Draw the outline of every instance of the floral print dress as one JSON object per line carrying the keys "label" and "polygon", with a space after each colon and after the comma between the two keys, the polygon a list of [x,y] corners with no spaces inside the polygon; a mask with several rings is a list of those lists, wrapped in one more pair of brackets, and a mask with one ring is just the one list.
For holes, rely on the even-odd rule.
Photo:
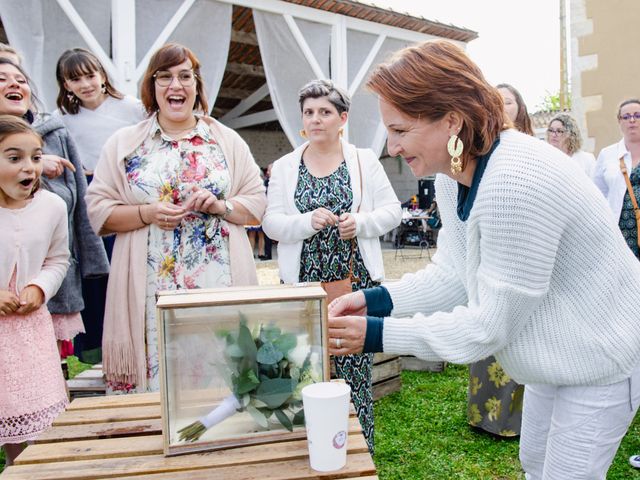
{"label": "floral print dress", "polygon": [[[145,338],[147,365],[148,391],[159,391],[159,377],[158,337],[156,323],[156,291],[168,290],[223,287],[232,285],[226,221],[217,216],[192,211],[174,231],[165,231],[152,224],[148,236]],[[140,203],[169,202],[179,206],[185,203],[194,186],[207,189],[220,198],[226,197],[230,188],[231,180],[227,164],[221,149],[203,120],[199,120],[193,130],[179,140],[173,140],[163,133],[156,119],[151,129],[151,134],[134,152],[125,159],[125,170],[130,185]],[[139,391],[132,385],[110,384],[110,393]],[[205,348],[194,339],[194,343],[187,348]],[[193,365],[194,371],[202,370],[202,365]],[[206,361],[207,356],[204,351],[200,358]]]}
{"label": "floral print dress", "polygon": [[[350,259],[352,252],[351,242],[340,240],[338,227],[327,227],[304,241],[302,247],[299,281],[306,282],[331,281],[343,279],[348,276]],[[338,215],[351,211],[353,198],[349,174],[346,162],[342,162],[338,169],[328,176],[319,178],[312,175],[301,160],[299,168],[299,175],[294,197],[297,208],[302,214],[323,207]],[[374,449],[374,427],[372,385],[372,372],[373,354],[362,354],[334,357],[337,377],[344,379],[351,388],[352,399],[358,415],[364,435],[371,453]],[[357,245],[357,239],[354,239],[353,276],[355,280],[351,285],[354,291],[375,286],[365,266]]]}

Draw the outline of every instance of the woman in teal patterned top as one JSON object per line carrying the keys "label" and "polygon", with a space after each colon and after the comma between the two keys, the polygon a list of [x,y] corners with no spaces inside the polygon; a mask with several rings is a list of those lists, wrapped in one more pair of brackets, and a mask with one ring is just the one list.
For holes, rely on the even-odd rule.
{"label": "woman in teal patterned top", "polygon": [[[636,201],[640,201],[640,99],[632,98],[623,101],[619,106],[617,118],[623,137],[620,141],[604,148],[598,156],[593,177],[594,182],[607,199],[621,231],[627,244],[636,257],[640,260],[640,255],[638,239],[638,227],[634,211],[634,206],[619,162],[623,161],[633,190]],[[636,468],[640,468],[640,455],[632,455],[629,460],[630,464]]]}
{"label": "woman in teal patterned top", "polygon": [[[351,261],[353,266],[352,290],[376,286],[384,277],[379,237],[397,226],[402,218],[400,204],[375,153],[367,149],[357,149],[341,139],[342,129],[347,120],[350,101],[346,93],[327,80],[315,80],[304,87],[298,92],[304,130],[300,133],[310,141],[274,163],[270,179],[267,211],[263,220],[263,229],[266,235],[278,242],[278,259],[281,280],[286,283],[332,281],[348,278]],[[373,403],[371,384],[372,354],[363,354],[334,357],[337,376],[346,380],[352,391],[352,397],[369,449],[374,452]]]}

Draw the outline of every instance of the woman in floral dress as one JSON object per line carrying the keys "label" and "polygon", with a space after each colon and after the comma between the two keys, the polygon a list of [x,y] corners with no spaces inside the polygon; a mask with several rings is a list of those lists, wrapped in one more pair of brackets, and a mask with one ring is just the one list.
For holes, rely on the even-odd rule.
{"label": "woman in floral dress", "polygon": [[[263,230],[268,237],[278,241],[278,261],[281,279],[284,283],[333,281],[349,277],[349,264],[353,265],[352,286],[353,291],[378,285],[384,276],[379,237],[399,225],[401,218],[401,207],[381,164],[372,150],[358,149],[341,139],[342,129],[347,120],[350,101],[347,94],[327,80],[315,80],[303,87],[298,94],[304,129],[302,133],[309,141],[274,163],[269,183],[267,211],[263,221]],[[371,382],[372,354],[334,357],[337,376],[345,379],[351,388],[351,394],[369,449],[373,453],[374,441],[373,404]]]}
{"label": "woman in floral dress", "polygon": [[92,226],[101,234],[117,233],[107,294],[103,343],[103,365],[110,392],[155,391],[159,389],[158,343],[155,313],[156,291],[257,284],[257,276],[244,225],[260,222],[266,202],[263,185],[256,165],[245,142],[234,132],[213,119],[194,113],[208,111],[198,60],[188,48],[170,43],[155,53],[143,78],[141,97],[150,119],[118,131],[105,145],[87,196]]}

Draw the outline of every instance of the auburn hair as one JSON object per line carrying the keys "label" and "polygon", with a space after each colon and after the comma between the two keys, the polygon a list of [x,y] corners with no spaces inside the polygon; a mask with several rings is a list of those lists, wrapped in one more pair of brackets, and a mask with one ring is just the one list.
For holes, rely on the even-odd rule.
{"label": "auburn hair", "polygon": [[175,43],[170,43],[165,45],[156,51],[151,58],[143,77],[141,84],[141,100],[148,114],[151,115],[157,111],[159,107],[155,94],[155,74],[159,71],[165,71],[172,67],[179,65],[185,61],[190,60],[196,80],[196,98],[193,110],[199,110],[206,114],[209,113],[207,100],[203,80],[200,73],[200,62],[192,51],[188,48],[182,45]]}
{"label": "auburn hair", "polygon": [[367,82],[368,88],[394,107],[409,117],[434,121],[441,120],[448,112],[456,112],[463,119],[463,125],[458,135],[464,145],[464,151],[462,155],[463,165],[467,164],[469,158],[480,156],[488,152],[501,131],[506,128],[503,101],[497,89],[488,83],[479,68],[459,47],[448,41],[429,41],[407,47],[395,53],[388,62],[378,65],[374,70]]}

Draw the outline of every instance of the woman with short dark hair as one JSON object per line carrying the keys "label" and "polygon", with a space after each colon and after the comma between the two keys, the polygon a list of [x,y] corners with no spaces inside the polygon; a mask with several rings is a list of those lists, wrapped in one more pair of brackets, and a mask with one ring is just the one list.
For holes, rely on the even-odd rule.
{"label": "woman with short dark hair", "polygon": [[[268,237],[278,241],[278,261],[280,277],[284,283],[311,282],[329,282],[348,278],[351,272],[351,290],[372,287],[385,278],[379,237],[399,225],[401,218],[401,207],[381,164],[374,152],[369,149],[359,149],[342,139],[342,130],[347,121],[350,102],[348,94],[329,80],[315,80],[302,87],[298,94],[303,126],[301,133],[309,141],[273,163],[268,192],[268,205],[262,227]],[[372,384],[372,354],[335,357],[336,374],[350,385],[352,398],[370,451],[374,451],[374,430]]]}
{"label": "woman with short dark hair", "polygon": [[159,389],[158,341],[155,314],[156,291],[186,288],[218,287],[257,284],[257,276],[244,225],[259,223],[266,204],[264,189],[258,168],[246,144],[236,132],[207,116],[208,108],[198,60],[188,47],[168,43],[152,56],[142,81],[141,99],[151,118],[136,125],[119,130],[106,143],[87,194],[91,223],[101,235],[116,234],[105,312],[103,343],[103,365],[110,392],[155,391]]}
{"label": "woman with short dark hair", "polygon": [[[468,364],[494,354],[508,375],[526,388],[519,456],[528,479],[603,479],[640,402],[640,331],[636,325],[640,302],[640,265],[627,247],[604,199],[585,175],[578,175],[559,150],[505,126],[502,100],[477,67],[460,48],[446,41],[433,41],[406,48],[375,69],[367,84],[379,97],[381,115],[388,132],[388,154],[404,158],[416,177],[437,174],[436,193],[443,224],[435,257],[425,269],[379,287],[342,296],[329,306],[329,344],[332,355],[379,351],[417,356],[424,359]],[[498,402],[491,402],[493,416],[502,408]]]}

